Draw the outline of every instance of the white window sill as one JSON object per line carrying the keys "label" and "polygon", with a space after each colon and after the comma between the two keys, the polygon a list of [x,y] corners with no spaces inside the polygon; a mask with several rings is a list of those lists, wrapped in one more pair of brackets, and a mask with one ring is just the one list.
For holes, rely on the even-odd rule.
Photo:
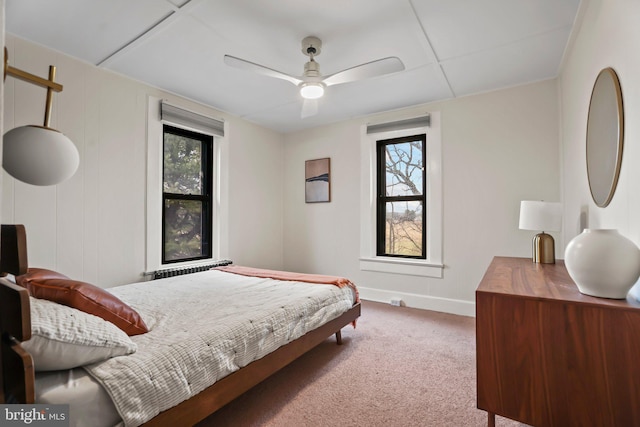
{"label": "white window sill", "polygon": [[389,273],[410,275],[427,277],[442,278],[444,266],[443,264],[424,261],[415,260],[399,259],[387,257],[360,257],[360,269],[366,271],[372,271]]}

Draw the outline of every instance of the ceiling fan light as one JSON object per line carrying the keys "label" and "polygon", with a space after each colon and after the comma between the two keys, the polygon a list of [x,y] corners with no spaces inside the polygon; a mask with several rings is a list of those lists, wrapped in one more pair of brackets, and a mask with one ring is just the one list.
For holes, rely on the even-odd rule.
{"label": "ceiling fan light", "polygon": [[303,98],[308,99],[316,99],[321,98],[324,94],[324,85],[321,83],[303,83],[300,88],[300,93]]}

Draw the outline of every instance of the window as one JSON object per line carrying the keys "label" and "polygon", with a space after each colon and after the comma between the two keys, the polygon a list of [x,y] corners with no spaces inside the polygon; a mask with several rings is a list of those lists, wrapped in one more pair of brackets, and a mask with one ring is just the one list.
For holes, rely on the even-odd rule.
{"label": "window", "polygon": [[425,172],[426,158],[426,134],[377,141],[377,195],[376,238],[377,256],[383,256],[426,259],[426,209],[426,176]]}
{"label": "window", "polygon": [[443,233],[442,200],[442,147],[439,112],[432,112],[426,115],[394,121],[363,125],[361,136],[361,225],[360,270],[441,278],[444,270],[442,248]]}
{"label": "window", "polygon": [[213,137],[208,135],[171,126],[164,124],[163,129],[163,152],[162,235],[162,262],[167,263],[212,258],[212,159]]}
{"label": "window", "polygon": [[[149,95],[147,99],[147,179],[146,202],[146,250],[145,275],[164,269],[205,265],[216,259],[227,256],[229,240],[226,224],[229,220],[229,194],[227,185],[229,173],[229,142],[224,132],[228,125],[222,120],[213,116],[218,113],[203,106],[181,101],[175,105],[170,101]],[[194,239],[191,243],[200,249],[189,252],[189,257],[181,258],[165,255],[165,219],[164,152],[165,124],[167,129],[176,128],[179,136],[182,130],[194,132],[186,135],[186,139],[196,139],[200,145],[205,141],[205,154],[201,153],[200,161],[208,162],[208,166],[198,172],[209,175],[201,178],[201,183],[210,187],[202,194],[210,194],[209,202],[199,206],[209,209],[203,217],[210,216],[211,220],[202,219],[204,242]],[[203,195],[192,192],[197,198]],[[182,192],[174,192],[179,196],[183,196]],[[191,258],[197,252],[198,257]],[[205,259],[207,252],[211,256]]]}

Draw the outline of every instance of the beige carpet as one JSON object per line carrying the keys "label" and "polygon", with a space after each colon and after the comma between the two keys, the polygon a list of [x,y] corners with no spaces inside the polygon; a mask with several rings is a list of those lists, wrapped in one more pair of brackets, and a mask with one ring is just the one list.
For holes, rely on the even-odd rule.
{"label": "beige carpet", "polygon": [[[421,426],[486,426],[487,414],[476,407],[475,356],[475,320],[471,318],[363,301],[362,315],[355,330],[350,326],[343,329],[343,346],[337,346],[333,337],[202,422],[200,427],[249,426],[299,427],[306,426]],[[499,426],[521,426],[513,421],[498,417],[495,423]]]}

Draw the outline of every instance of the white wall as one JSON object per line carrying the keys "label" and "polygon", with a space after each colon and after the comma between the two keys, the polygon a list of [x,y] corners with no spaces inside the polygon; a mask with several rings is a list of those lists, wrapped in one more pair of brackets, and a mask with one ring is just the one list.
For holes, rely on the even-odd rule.
{"label": "white wall", "polygon": [[[274,268],[282,267],[282,174],[283,144],[281,135],[212,109],[191,102],[14,37],[6,35],[10,61],[13,66],[46,77],[50,63],[58,67],[57,81],[65,87],[54,99],[52,126],[67,135],[77,145],[81,158],[79,170],[70,180],[54,187],[37,187],[18,182],[3,172],[1,217],[4,223],[24,223],[27,229],[30,265],[57,270],[74,278],[107,287],[140,280],[145,267],[146,214],[147,96],[161,97],[177,104],[228,121],[229,134],[225,139],[229,176],[225,189],[228,193],[228,223],[223,231],[228,239],[228,253],[219,254],[238,263]],[[42,124],[46,92],[41,88],[9,77],[5,83],[4,130],[27,124]]]}
{"label": "white wall", "polygon": [[[637,47],[640,36],[640,2],[627,0],[583,0],[581,7],[582,21],[580,28],[566,57],[559,79],[562,125],[564,215],[565,221],[564,237],[566,244],[585,228],[613,228],[640,245],[640,121],[636,120],[640,112],[640,54]],[[605,208],[597,207],[590,196],[586,171],[586,124],[591,92],[597,75],[604,67],[613,67],[617,73],[621,83],[625,118],[623,159],[617,189],[609,206]],[[637,285],[633,292],[640,293]]]}
{"label": "white wall", "polygon": [[[582,8],[583,18],[581,27],[566,58],[559,80],[562,110],[562,134],[565,212],[565,239],[567,243],[584,228],[615,228],[636,243],[640,244],[640,159],[640,123],[637,119],[640,109],[640,54],[637,49],[640,38],[640,3],[636,1],[602,0],[583,1]],[[597,207],[591,199],[586,172],[586,123],[591,92],[597,75],[604,67],[614,67],[621,83],[624,104],[625,130],[622,167],[616,192],[609,206],[605,208]]]}
{"label": "white wall", "polygon": [[[474,291],[494,255],[531,256],[531,239],[534,233],[518,230],[519,200],[537,200],[560,201],[560,161],[557,92],[555,79],[494,92],[426,105],[376,116],[376,122],[440,110],[443,154],[444,242],[444,279],[438,279],[364,271],[359,271],[360,128],[368,119],[357,119],[286,136],[285,156],[284,235],[285,268],[296,271],[343,275],[351,278],[361,287],[364,298],[388,301],[391,296],[400,296],[411,306],[468,314],[474,314]],[[330,203],[304,204],[304,160],[331,157],[332,199]],[[557,235],[557,248],[564,247]]]}

